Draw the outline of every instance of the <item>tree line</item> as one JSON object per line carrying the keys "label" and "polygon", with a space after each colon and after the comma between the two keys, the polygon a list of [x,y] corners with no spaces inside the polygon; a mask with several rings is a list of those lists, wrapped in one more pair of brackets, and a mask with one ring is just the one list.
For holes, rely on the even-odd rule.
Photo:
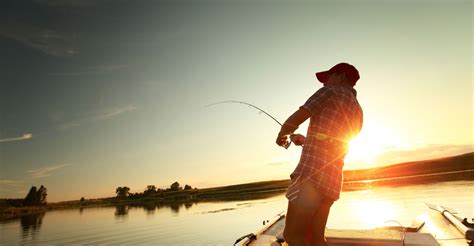
{"label": "tree line", "polygon": [[173,183],[172,183],[169,188],[163,189],[158,188],[154,185],[148,185],[142,193],[137,192],[135,193],[130,193],[130,188],[126,186],[121,187],[117,187],[115,192],[118,198],[119,197],[132,197],[130,198],[148,196],[161,193],[168,192],[197,189],[187,184],[183,187],[181,187],[179,183],[177,181]]}
{"label": "tree line", "polygon": [[42,184],[38,190],[36,186],[32,186],[30,189],[30,190],[24,199],[23,204],[27,206],[38,205],[46,205],[47,203],[47,189]]}

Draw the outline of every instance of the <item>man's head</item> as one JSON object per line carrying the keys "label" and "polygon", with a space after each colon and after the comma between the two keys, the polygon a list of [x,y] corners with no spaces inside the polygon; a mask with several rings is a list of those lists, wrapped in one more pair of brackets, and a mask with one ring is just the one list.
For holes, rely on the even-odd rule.
{"label": "man's head", "polygon": [[360,77],[357,69],[353,66],[347,63],[339,63],[333,67],[329,70],[316,73],[317,79],[322,83],[326,85],[339,84],[346,84],[354,87],[356,83]]}

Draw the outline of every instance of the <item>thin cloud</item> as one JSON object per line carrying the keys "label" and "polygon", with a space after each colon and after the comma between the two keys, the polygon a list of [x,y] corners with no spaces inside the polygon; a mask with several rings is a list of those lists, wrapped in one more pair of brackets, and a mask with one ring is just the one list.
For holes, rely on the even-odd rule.
{"label": "thin cloud", "polygon": [[33,134],[29,133],[26,133],[21,136],[17,137],[6,138],[0,139],[0,143],[6,142],[19,141],[30,139],[33,137]]}
{"label": "thin cloud", "polygon": [[53,73],[49,73],[50,76],[80,76],[93,75],[98,74],[111,72],[115,71],[128,67],[127,65],[117,64],[112,64],[110,65],[102,65],[94,67],[87,68],[81,71],[63,72]]}
{"label": "thin cloud", "polygon": [[78,119],[68,122],[62,124],[58,126],[59,131],[60,130],[66,130],[71,128],[80,126],[83,124],[88,123],[105,120],[115,117],[124,113],[130,112],[136,110],[136,107],[132,105],[128,105],[130,106],[126,106],[115,108],[105,111],[99,113],[94,115],[83,117],[85,118]]}
{"label": "thin cloud", "polygon": [[72,128],[77,127],[81,125],[79,122],[67,122],[69,123],[65,123],[58,126],[58,129],[61,130],[66,130]]}
{"label": "thin cloud", "polygon": [[0,185],[14,185],[12,186],[24,183],[24,181],[20,180],[12,180],[4,179],[0,179]]}
{"label": "thin cloud", "polygon": [[127,107],[117,108],[113,109],[100,115],[93,117],[93,119],[94,121],[105,120],[119,115],[124,113],[132,111],[136,109],[136,107],[132,106],[125,106]]}
{"label": "thin cloud", "polygon": [[0,30],[0,36],[2,36],[16,41],[26,46],[40,51],[48,55],[61,57],[77,55],[78,51],[74,46],[75,35],[66,33],[59,32],[54,30],[41,28],[20,23],[15,23]]}
{"label": "thin cloud", "polygon": [[8,193],[15,192],[15,194],[20,194],[20,190],[22,195],[23,193],[24,195],[24,191],[23,190],[22,192],[22,187],[24,187],[25,183],[23,180],[16,180],[4,179],[0,179],[0,190],[1,196],[5,197],[5,193]]}
{"label": "thin cloud", "polygon": [[44,167],[37,169],[29,170],[26,172],[30,174],[32,178],[41,178],[50,176],[52,172],[63,168],[69,166],[71,166],[71,164],[60,164],[62,165],[57,165]]}

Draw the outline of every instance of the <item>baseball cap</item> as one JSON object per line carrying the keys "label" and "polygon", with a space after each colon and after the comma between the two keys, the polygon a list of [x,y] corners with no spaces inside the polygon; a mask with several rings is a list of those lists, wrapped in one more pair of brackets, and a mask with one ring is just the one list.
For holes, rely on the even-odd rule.
{"label": "baseball cap", "polygon": [[318,80],[322,83],[326,83],[326,82],[331,74],[336,73],[343,73],[349,80],[352,84],[353,87],[359,79],[360,78],[358,70],[352,65],[347,63],[339,63],[331,68],[329,70],[316,73],[316,76]]}

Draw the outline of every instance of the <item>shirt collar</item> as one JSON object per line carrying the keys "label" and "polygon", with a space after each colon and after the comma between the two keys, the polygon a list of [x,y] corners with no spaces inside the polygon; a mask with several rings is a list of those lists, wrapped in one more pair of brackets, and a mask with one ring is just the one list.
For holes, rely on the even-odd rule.
{"label": "shirt collar", "polygon": [[353,88],[349,88],[353,94],[355,98],[356,96],[357,98],[357,91]]}
{"label": "shirt collar", "polygon": [[325,85],[323,86],[335,87],[339,87],[350,90],[350,92],[355,96],[353,97],[357,97],[357,92],[352,86],[346,85]]}

